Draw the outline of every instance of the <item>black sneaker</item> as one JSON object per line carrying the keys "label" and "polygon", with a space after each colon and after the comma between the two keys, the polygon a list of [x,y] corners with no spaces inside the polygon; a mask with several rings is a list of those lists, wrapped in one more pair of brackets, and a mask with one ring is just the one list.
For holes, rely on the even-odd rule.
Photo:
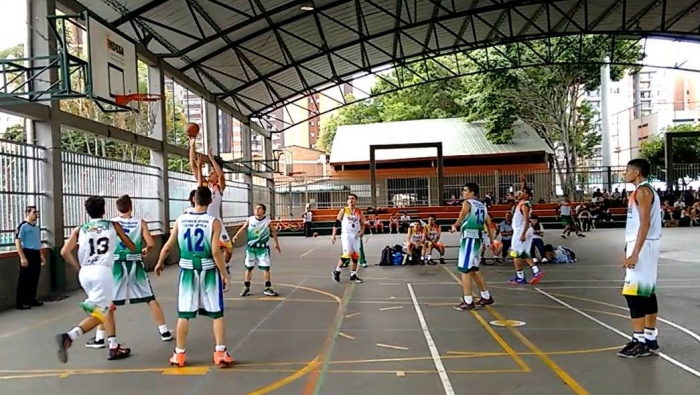
{"label": "black sneaker", "polygon": [[336,270],[335,269],[332,273],[332,279],[337,283],[341,282],[340,281],[340,276],[341,272]]}
{"label": "black sneaker", "polygon": [[355,274],[350,276],[350,281],[352,282],[359,283],[363,283],[363,280],[360,278]]}
{"label": "black sneaker", "polygon": [[660,348],[657,340],[652,340],[646,339],[646,344],[649,350],[650,351],[655,354],[658,354],[660,350]]}
{"label": "black sneaker", "polygon": [[268,287],[264,289],[263,294],[267,296],[276,297],[280,295],[271,288],[272,287]]}
{"label": "black sneaker", "polygon": [[170,331],[165,331],[167,332],[160,333],[161,340],[164,341],[170,341],[174,338],[173,337]]}
{"label": "black sneaker", "polygon": [[86,343],[86,347],[96,349],[104,348],[105,346],[105,341],[104,339],[98,340],[96,338],[92,338]]}
{"label": "black sneaker", "polygon": [[646,343],[642,343],[634,340],[627,344],[624,348],[617,353],[618,356],[625,358],[631,358],[646,357],[652,355],[650,350]]}
{"label": "black sneaker", "polygon": [[65,363],[68,361],[67,351],[71,346],[73,341],[72,341],[67,333],[57,334],[56,339],[58,346],[58,350],[57,355],[60,362]]}
{"label": "black sneaker", "polygon": [[441,257],[439,260],[439,263],[443,265],[445,265],[446,264],[445,259]]}
{"label": "black sneaker", "polygon": [[494,301],[493,297],[489,297],[489,299],[487,299],[481,298],[476,304],[479,306],[485,306],[490,305],[494,303]]}
{"label": "black sneaker", "polygon": [[120,345],[113,349],[109,349],[109,353],[108,360],[117,360],[126,358],[130,356],[131,352],[132,351],[128,348],[124,348]]}
{"label": "black sneaker", "polygon": [[459,305],[453,306],[453,309],[460,311],[463,311],[472,310],[476,308],[476,306],[474,302],[470,303],[469,304],[464,301],[462,301]]}
{"label": "black sneaker", "polygon": [[250,295],[250,288],[245,286],[240,294],[241,297],[244,297]]}

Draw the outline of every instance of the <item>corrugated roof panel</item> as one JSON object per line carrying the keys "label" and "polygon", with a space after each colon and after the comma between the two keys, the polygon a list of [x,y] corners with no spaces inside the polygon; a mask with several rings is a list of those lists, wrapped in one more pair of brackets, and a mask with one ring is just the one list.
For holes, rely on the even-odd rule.
{"label": "corrugated roof panel", "polygon": [[[460,118],[451,118],[382,123],[363,125],[347,125],[338,127],[331,151],[330,163],[369,162],[369,145],[408,143],[424,143],[441,142],[443,146],[443,155],[447,157],[474,156],[498,154],[533,152],[551,152],[544,141],[528,126],[520,122],[514,124],[515,138],[511,144],[494,144],[487,140],[482,122],[467,123]],[[417,158],[429,158],[437,156],[434,148],[421,148],[419,149],[397,149],[376,151],[376,159],[382,161]]]}

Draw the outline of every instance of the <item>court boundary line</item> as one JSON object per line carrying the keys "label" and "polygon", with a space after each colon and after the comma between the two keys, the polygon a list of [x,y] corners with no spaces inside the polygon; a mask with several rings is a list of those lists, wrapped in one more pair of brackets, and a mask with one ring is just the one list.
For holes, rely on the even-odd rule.
{"label": "court boundary line", "polygon": [[[535,288],[536,291],[552,300],[590,320],[628,340],[633,338],[620,330],[598,319],[563,301],[538,288]],[[660,357],[674,365],[699,378],[700,378],[700,372],[685,364],[671,357],[664,353],[658,352]]]}
{"label": "court boundary line", "polygon": [[[590,395],[576,380],[544,353],[533,343],[516,328],[510,326],[506,329],[532,352],[548,367],[577,395]],[[486,309],[490,314],[494,318],[501,321],[506,321],[506,319],[491,306],[486,306]],[[460,279],[451,271],[447,267],[443,266],[444,271],[448,273],[456,282],[456,283],[461,285]]]}
{"label": "court boundary line", "polygon": [[425,339],[427,343],[433,362],[437,370],[442,385],[446,395],[455,395],[454,389],[447,373],[441,359],[440,354],[429,330],[428,326],[413,289],[410,283],[406,283],[418,319]]}

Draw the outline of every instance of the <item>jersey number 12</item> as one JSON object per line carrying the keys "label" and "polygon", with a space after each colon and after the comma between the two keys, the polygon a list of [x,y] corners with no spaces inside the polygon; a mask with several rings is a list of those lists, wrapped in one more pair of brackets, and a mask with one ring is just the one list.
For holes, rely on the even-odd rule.
{"label": "jersey number 12", "polygon": [[[204,230],[200,228],[193,229],[187,229],[184,235],[185,240],[186,239],[188,251],[193,252],[200,252],[204,251],[203,240],[204,242]],[[193,240],[194,238],[194,246],[193,244]]]}

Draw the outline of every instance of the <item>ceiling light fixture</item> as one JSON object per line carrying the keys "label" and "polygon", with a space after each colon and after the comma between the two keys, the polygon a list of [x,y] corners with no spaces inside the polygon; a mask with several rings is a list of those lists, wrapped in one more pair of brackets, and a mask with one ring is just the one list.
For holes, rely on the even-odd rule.
{"label": "ceiling light fixture", "polygon": [[311,5],[304,5],[300,7],[301,10],[306,11],[313,11],[314,9],[315,8]]}

